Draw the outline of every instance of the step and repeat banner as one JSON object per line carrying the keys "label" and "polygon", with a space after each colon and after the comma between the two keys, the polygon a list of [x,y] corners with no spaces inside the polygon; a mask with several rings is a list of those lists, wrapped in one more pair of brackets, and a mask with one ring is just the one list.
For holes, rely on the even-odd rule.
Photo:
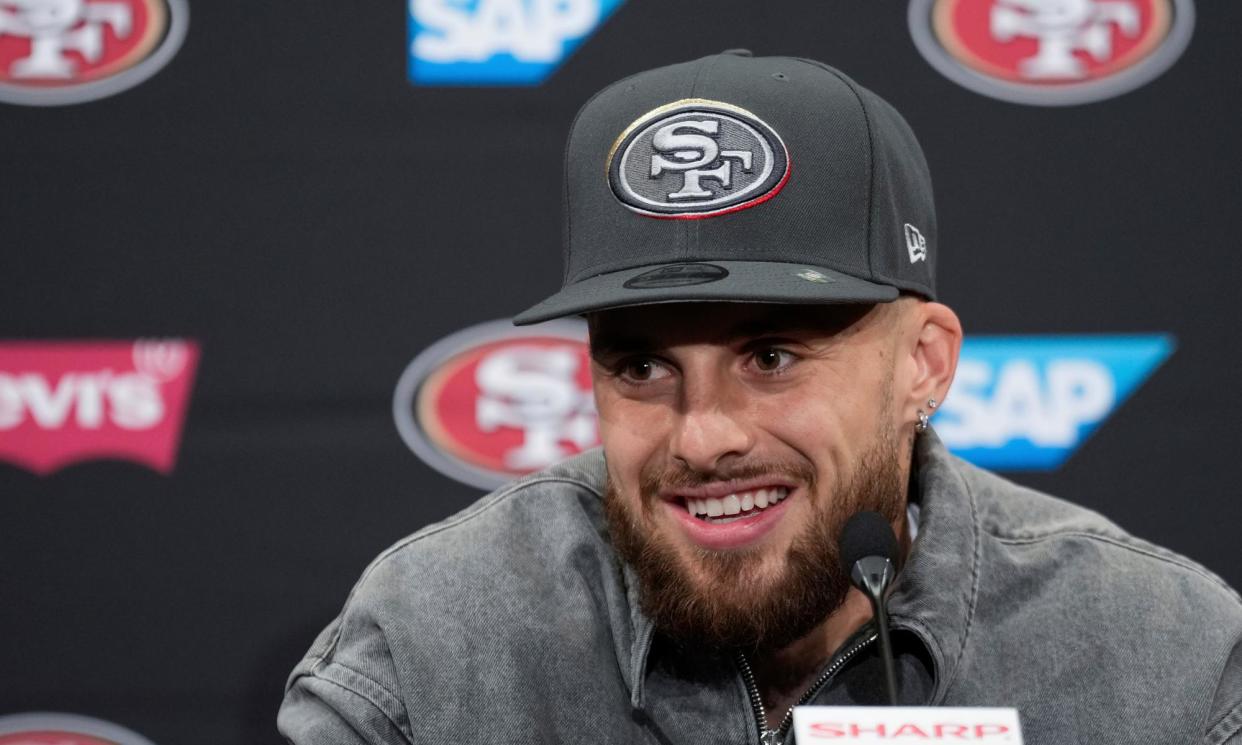
{"label": "step and repeat banner", "polygon": [[598,439],[582,325],[567,320],[517,330],[506,320],[559,286],[563,139],[575,111],[596,89],[639,70],[735,48],[826,60],[885,97],[907,117],[925,148],[936,186],[941,228],[940,289],[968,329],[957,381],[934,426],[961,457],[1106,514],[1132,532],[1185,554],[1242,586],[1236,451],[1242,419],[1235,299],[1242,271],[1236,222],[1242,104],[1236,36],[1242,4],[1201,0],[772,0],[420,0],[361,3],[219,0],[0,0],[0,242],[0,743],[79,745],[279,743],[273,722],[287,673],[340,606],[367,561],[397,538],[460,510],[496,485],[594,446]]}

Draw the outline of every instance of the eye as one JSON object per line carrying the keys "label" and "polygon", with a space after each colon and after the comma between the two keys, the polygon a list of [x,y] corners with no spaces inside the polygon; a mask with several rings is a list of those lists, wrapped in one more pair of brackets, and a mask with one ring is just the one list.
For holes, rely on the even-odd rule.
{"label": "eye", "polygon": [[622,361],[616,366],[616,374],[625,381],[633,383],[646,383],[666,377],[671,373],[666,367],[653,359],[645,357],[633,357]]}
{"label": "eye", "polygon": [[774,347],[763,347],[752,353],[753,366],[759,371],[765,373],[780,373],[787,369],[796,359],[795,355],[786,350]]}

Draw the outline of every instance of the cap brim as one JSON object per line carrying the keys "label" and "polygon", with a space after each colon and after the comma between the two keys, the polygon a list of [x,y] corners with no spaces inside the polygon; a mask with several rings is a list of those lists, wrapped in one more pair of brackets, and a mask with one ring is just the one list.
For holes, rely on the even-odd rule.
{"label": "cap brim", "polygon": [[[676,302],[745,302],[791,304],[836,304],[892,302],[901,294],[896,287],[870,282],[826,268],[806,264],[748,261],[702,261],[643,266],[599,275],[570,284],[557,293],[516,316],[513,321],[515,325],[527,325],[566,316],[623,307]],[[685,267],[680,271],[672,271],[672,267]]]}

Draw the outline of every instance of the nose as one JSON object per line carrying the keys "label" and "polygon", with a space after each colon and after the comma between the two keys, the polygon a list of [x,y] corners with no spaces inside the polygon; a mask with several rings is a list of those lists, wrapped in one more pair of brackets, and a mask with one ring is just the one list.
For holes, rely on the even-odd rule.
{"label": "nose", "polygon": [[728,462],[746,455],[753,447],[755,440],[753,432],[740,410],[729,406],[727,401],[719,397],[707,395],[697,401],[685,399],[673,431],[671,441],[671,455],[693,470],[702,473],[710,473],[725,467]]}

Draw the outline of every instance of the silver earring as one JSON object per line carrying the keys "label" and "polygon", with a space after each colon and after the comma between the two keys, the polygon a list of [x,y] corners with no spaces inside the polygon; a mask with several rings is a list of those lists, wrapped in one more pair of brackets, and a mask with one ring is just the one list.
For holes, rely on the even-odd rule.
{"label": "silver earring", "polygon": [[928,405],[930,409],[935,410],[939,404],[936,399],[930,398],[928,401]]}
{"label": "silver earring", "polygon": [[920,434],[927,431],[929,424],[929,418],[926,412],[921,409],[919,409],[917,413],[918,420],[915,425],[915,432]]}

